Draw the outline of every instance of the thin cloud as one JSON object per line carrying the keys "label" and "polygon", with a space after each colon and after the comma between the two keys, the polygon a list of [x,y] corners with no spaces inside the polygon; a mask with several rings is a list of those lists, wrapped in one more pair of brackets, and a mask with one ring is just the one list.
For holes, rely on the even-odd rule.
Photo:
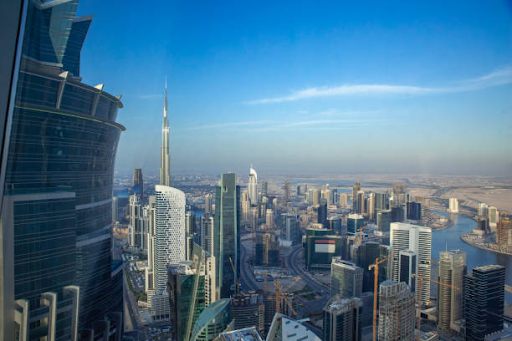
{"label": "thin cloud", "polygon": [[276,103],[323,97],[360,96],[385,95],[421,95],[441,93],[472,91],[485,88],[512,83],[512,67],[501,68],[486,75],[476,78],[464,81],[455,86],[449,87],[427,87],[403,85],[373,84],[351,85],[344,85],[336,87],[314,87],[296,91],[287,96],[261,99],[247,102],[247,104],[257,104]]}
{"label": "thin cloud", "polygon": [[196,130],[207,129],[218,128],[235,127],[252,126],[257,125],[261,125],[270,123],[272,122],[267,120],[264,120],[260,121],[254,121],[234,122],[230,122],[215,124],[192,127],[188,128],[188,130]]}
{"label": "thin cloud", "polygon": [[139,98],[144,99],[159,99],[163,98],[163,95],[159,94],[150,94],[146,95],[140,95]]}

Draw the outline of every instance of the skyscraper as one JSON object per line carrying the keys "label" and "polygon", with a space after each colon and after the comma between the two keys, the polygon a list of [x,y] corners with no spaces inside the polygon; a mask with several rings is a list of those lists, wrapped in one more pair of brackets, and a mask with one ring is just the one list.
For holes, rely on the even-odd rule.
{"label": "skyscraper", "polygon": [[134,194],[129,197],[129,245],[137,248],[144,249],[146,244],[146,224],[144,220],[144,214],[140,194]]}
{"label": "skyscraper", "polygon": [[407,218],[408,220],[412,220],[421,221],[422,217],[422,212],[421,203],[415,202],[408,202],[407,205]]}
{"label": "skyscraper", "polygon": [[257,173],[253,168],[251,164],[248,181],[248,188],[249,198],[251,202],[251,205],[257,205],[258,201],[257,179]]}
{"label": "skyscraper", "polygon": [[361,185],[359,181],[354,184],[352,194],[353,212],[358,212],[357,207],[358,209],[358,193],[361,189]]}
{"label": "skyscraper", "polygon": [[392,213],[391,210],[382,210],[378,212],[377,213],[376,223],[379,231],[384,232],[389,232],[390,228],[391,220],[392,216],[391,218]]}
{"label": "skyscraper", "polygon": [[232,295],[230,301],[232,318],[234,318],[234,329],[239,329],[254,326],[260,333],[264,333],[264,326],[265,308],[262,294],[252,291],[245,293]]}
{"label": "skyscraper", "polygon": [[230,310],[230,298],[224,298],[216,301],[206,308],[199,316],[193,328],[192,333],[191,341],[212,341],[218,338],[219,335],[231,324],[232,320]]}
{"label": "skyscraper", "polygon": [[168,293],[166,289],[167,281],[167,266],[170,264],[177,264],[186,260],[186,253],[185,210],[186,202],[185,195],[182,191],[168,186],[155,185],[156,203],[155,249],[155,284],[153,290],[148,291],[148,309],[154,321],[167,320],[169,317],[169,302]]}
{"label": "skyscraper", "polygon": [[205,197],[205,213],[212,213],[213,211],[213,202],[212,204],[213,199],[211,194],[206,194]]}
{"label": "skyscraper", "polygon": [[438,281],[455,287],[459,289],[438,285],[438,292],[437,308],[438,314],[438,327],[445,331],[455,330],[460,332],[460,325],[455,322],[463,318],[463,290],[464,277],[466,274],[466,254],[459,250],[452,251],[440,252],[439,263]]}
{"label": "skyscraper", "polygon": [[324,341],[360,341],[362,336],[362,316],[363,304],[361,299],[355,297],[351,298],[343,298],[338,295],[334,295],[327,303],[323,310],[324,319],[323,324],[324,333],[323,338]]}
{"label": "skyscraper", "polygon": [[362,215],[358,214],[349,214],[347,218],[347,233],[350,235],[357,235],[362,227],[364,223],[364,219]]}
{"label": "skyscraper", "polygon": [[110,313],[122,310],[122,293],[118,292],[120,282],[117,274],[122,273],[122,264],[112,261],[110,228],[112,223],[112,189],[116,149],[120,135],[125,128],[116,122],[118,111],[123,106],[119,97],[104,92],[102,85],[92,86],[82,83],[80,76],[80,53],[92,17],[75,18],[78,1],[26,2],[27,14],[16,93],[5,173],[5,188],[1,188],[3,195],[0,253],[3,265],[0,270],[0,339],[15,340],[15,333],[20,339],[38,334],[42,338],[57,336],[72,340],[82,328],[91,328],[93,323]]}
{"label": "skyscraper", "polygon": [[377,212],[388,209],[388,194],[386,193],[375,193],[375,208],[376,212]]}
{"label": "skyscraper", "polygon": [[415,291],[415,281],[414,275],[417,275],[416,264],[417,266],[417,257],[415,252],[410,250],[399,250],[399,260],[398,264],[399,270],[398,269],[399,275],[399,282],[403,282],[407,284],[411,289],[411,291]]}
{"label": "skyscraper", "polygon": [[291,192],[290,181],[288,180],[286,180],[284,188],[284,194],[285,200],[286,202],[290,200],[291,198]]}
{"label": "skyscraper", "polygon": [[459,204],[457,199],[455,198],[450,198],[449,201],[449,205],[448,212],[453,213],[458,213],[459,209]]}
{"label": "skyscraper", "polygon": [[167,80],[165,84],[164,97],[164,103],[162,125],[162,138],[161,155],[160,178],[159,184],[165,186],[171,186],[171,175],[170,140],[170,130],[168,116],[167,88]]}
{"label": "skyscraper", "polygon": [[[368,291],[373,292],[374,286],[374,269],[369,270],[369,266],[374,263],[376,259],[384,259],[390,257],[391,250],[389,246],[380,244],[375,242],[368,242],[361,244],[355,244],[351,246],[351,259],[356,265],[364,270],[363,279],[363,292]],[[379,284],[389,278],[391,270],[391,262],[388,260],[379,265],[379,275],[378,282]]]}
{"label": "skyscraper", "polygon": [[268,196],[268,182],[264,180],[261,183],[261,188],[262,186],[261,193],[262,197],[264,196]]}
{"label": "skyscraper", "polygon": [[[216,201],[214,223],[214,254],[217,264],[217,279],[218,293],[217,297],[226,298],[235,292],[240,266],[239,252],[240,242],[240,187],[236,185],[236,175],[232,173],[221,174],[221,178],[216,190]],[[235,274],[231,266],[231,260],[235,267]]]}
{"label": "skyscraper", "polygon": [[341,257],[333,257],[331,265],[331,295],[338,295],[342,298],[356,297],[362,294],[363,278],[363,269],[350,262],[342,260]]}
{"label": "skyscraper", "polygon": [[471,341],[483,341],[485,335],[498,331],[503,330],[503,320],[502,316],[504,312],[504,296],[505,274],[505,267],[498,265],[488,265],[474,268],[471,273],[465,275],[464,288],[464,314],[466,321],[466,340]]}
{"label": "skyscraper", "polygon": [[[430,298],[430,291],[431,265],[431,246],[432,236],[431,228],[403,223],[391,223],[390,243],[393,253],[393,280],[397,282],[400,280],[399,254],[401,250],[410,250],[416,254],[417,260],[416,268],[417,274],[425,278],[422,282],[421,295],[421,300],[423,304],[429,302]],[[415,290],[420,290],[417,284],[418,282],[416,278]]]}
{"label": "skyscraper", "polygon": [[132,188],[134,193],[137,194],[137,193],[140,195],[141,201],[144,205],[144,190],[143,179],[142,170],[139,168],[135,168],[134,171],[132,182]]}
{"label": "skyscraper", "polygon": [[378,330],[378,341],[414,340],[415,336],[416,309],[415,308],[415,296],[404,282],[399,283],[389,280],[382,283],[379,288],[379,307]]}

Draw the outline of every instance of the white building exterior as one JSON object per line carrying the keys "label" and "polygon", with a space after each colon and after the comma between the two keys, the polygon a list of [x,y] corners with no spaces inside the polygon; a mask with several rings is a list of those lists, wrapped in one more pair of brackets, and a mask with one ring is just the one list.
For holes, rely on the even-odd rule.
{"label": "white building exterior", "polygon": [[256,205],[258,201],[257,179],[257,175],[256,171],[252,168],[252,165],[251,165],[248,182],[248,192],[250,201],[252,205]]}

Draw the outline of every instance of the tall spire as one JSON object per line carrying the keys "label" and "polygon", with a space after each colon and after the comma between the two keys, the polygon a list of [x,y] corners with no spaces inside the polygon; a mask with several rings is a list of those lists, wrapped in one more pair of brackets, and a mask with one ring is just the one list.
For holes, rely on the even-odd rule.
{"label": "tall spire", "polygon": [[160,185],[171,186],[170,160],[170,137],[168,117],[167,110],[167,78],[166,76],[165,81],[164,93],[165,91],[164,100],[163,116],[162,129],[162,137],[161,156],[160,179]]}

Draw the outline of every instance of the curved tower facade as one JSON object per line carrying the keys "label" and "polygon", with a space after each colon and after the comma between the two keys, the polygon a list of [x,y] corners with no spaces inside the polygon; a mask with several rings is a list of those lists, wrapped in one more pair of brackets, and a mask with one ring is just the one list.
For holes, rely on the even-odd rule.
{"label": "curved tower facade", "polygon": [[65,0],[48,2],[34,1],[29,2],[22,56],[15,101],[6,173],[2,219],[1,267],[2,287],[0,294],[3,339],[14,340],[14,334],[31,339],[75,340],[80,329],[92,328],[93,322],[105,319],[109,313],[122,310],[122,268],[122,264],[114,263],[111,256],[112,196],[115,157],[120,135],[125,128],[116,122],[118,110],[122,105],[120,98],[103,91],[103,84],[92,86],[82,83],[79,73],[80,50],[93,17],[74,18],[79,0]]}

